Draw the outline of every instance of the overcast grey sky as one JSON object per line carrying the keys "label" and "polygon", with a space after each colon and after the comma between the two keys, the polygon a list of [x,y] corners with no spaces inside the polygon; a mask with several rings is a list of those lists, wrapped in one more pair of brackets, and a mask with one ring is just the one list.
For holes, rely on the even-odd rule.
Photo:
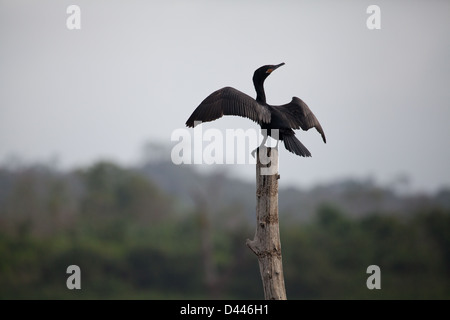
{"label": "overcast grey sky", "polygon": [[[297,136],[311,151],[313,158],[300,158],[282,149],[280,156],[281,184],[309,186],[346,177],[373,177],[387,184],[399,174],[407,174],[412,180],[412,188],[432,191],[441,186],[450,185],[450,89],[450,1],[444,1],[114,1],[8,1],[0,0],[0,162],[15,154],[28,162],[41,161],[57,156],[62,168],[89,164],[98,159],[111,159],[126,165],[137,163],[145,141],[153,140],[173,146],[170,136],[175,129],[182,128],[189,115],[208,94],[224,86],[232,86],[255,97],[251,77],[260,65],[286,63],[269,77],[265,83],[268,103],[284,104],[296,95],[306,102],[321,122],[327,136],[326,146],[316,131],[298,132]],[[258,128],[248,119],[227,117],[204,125],[204,130],[211,128]],[[381,30],[368,30],[366,7],[376,3],[381,9]],[[77,4],[81,10],[81,30],[67,30],[67,6]],[[217,169],[226,169],[229,174],[254,180],[254,166],[216,165]]]}

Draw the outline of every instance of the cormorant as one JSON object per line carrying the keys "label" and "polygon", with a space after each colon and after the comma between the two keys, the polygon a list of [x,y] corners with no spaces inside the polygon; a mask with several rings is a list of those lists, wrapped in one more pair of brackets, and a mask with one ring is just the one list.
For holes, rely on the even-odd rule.
{"label": "cormorant", "polygon": [[285,64],[283,63],[276,65],[266,65],[259,68],[254,72],[253,79],[254,86],[257,94],[256,100],[244,93],[231,87],[225,87],[214,92],[204,99],[188,119],[186,123],[186,127],[194,127],[194,121],[200,121],[205,122],[212,121],[226,115],[234,115],[248,118],[258,123],[262,129],[266,129],[268,134],[263,131],[264,139],[261,145],[265,144],[268,135],[272,135],[271,130],[278,129],[278,139],[283,140],[287,150],[297,155],[304,157],[310,157],[311,153],[295,136],[293,129],[301,129],[305,130],[315,127],[322,137],[325,144],[326,138],[323,130],[318,120],[306,104],[299,97],[293,97],[291,102],[278,106],[274,106],[267,104],[263,85],[266,78],[276,69]]}

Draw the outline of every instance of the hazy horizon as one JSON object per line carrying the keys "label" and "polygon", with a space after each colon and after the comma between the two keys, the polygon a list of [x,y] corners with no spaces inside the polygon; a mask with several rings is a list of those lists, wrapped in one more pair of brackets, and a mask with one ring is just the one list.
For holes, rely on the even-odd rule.
{"label": "hazy horizon", "polygon": [[[326,145],[315,130],[297,132],[297,136],[312,153],[312,158],[300,158],[280,148],[280,172],[283,186],[307,187],[348,177],[362,179],[371,177],[384,185],[403,177],[409,177],[411,190],[434,191],[441,187],[450,186],[450,147],[446,138],[450,136],[450,89],[450,67],[448,60],[450,53],[450,3],[441,1],[376,1],[347,1],[338,3],[331,1],[261,1],[214,3],[205,1],[181,2],[103,1],[8,1],[0,0],[0,123],[0,163],[5,163],[16,157],[28,163],[51,161],[65,169],[85,165],[101,159],[109,159],[124,165],[133,165],[140,161],[145,143],[152,141],[172,147],[177,143],[170,140],[173,130],[184,128],[185,120],[206,96],[223,86],[231,86],[255,97],[251,76],[258,66],[286,62],[265,81],[267,101],[272,104],[285,104],[296,95],[306,102],[320,121],[327,137]],[[258,128],[251,120],[235,117],[226,117],[204,125],[204,129],[217,128],[223,132],[228,128]],[[225,170],[230,174],[250,181],[254,179],[254,167],[247,165],[214,165],[205,169]],[[81,8],[81,30],[68,30],[66,8],[73,3]],[[373,3],[381,8],[381,30],[368,30],[366,8]]]}

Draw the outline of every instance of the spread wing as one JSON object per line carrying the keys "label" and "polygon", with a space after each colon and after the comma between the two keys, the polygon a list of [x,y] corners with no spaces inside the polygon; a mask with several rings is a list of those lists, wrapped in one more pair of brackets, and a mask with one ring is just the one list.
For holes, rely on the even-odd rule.
{"label": "spread wing", "polygon": [[187,127],[194,127],[194,122],[199,121],[206,122],[215,120],[225,115],[234,115],[248,118],[260,124],[263,123],[269,123],[271,120],[271,112],[267,107],[259,104],[255,99],[240,91],[231,87],[225,87],[214,92],[204,99],[194,111],[187,121],[186,124]]}
{"label": "spread wing", "polygon": [[320,133],[322,137],[324,142],[326,143],[326,138],[323,130],[319,122],[315,116],[309,108],[306,103],[299,98],[293,97],[291,102],[287,104],[275,107],[282,114],[283,120],[287,123],[290,128],[294,129],[298,129],[300,128],[306,131],[314,127]]}

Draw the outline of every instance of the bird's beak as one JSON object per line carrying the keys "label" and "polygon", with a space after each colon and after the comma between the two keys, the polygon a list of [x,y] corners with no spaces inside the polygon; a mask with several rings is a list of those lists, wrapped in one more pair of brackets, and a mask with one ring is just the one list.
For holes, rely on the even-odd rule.
{"label": "bird's beak", "polygon": [[280,64],[273,66],[274,67],[269,69],[265,72],[268,73],[269,73],[269,74],[275,70],[276,69],[284,65],[286,63],[280,63]]}

